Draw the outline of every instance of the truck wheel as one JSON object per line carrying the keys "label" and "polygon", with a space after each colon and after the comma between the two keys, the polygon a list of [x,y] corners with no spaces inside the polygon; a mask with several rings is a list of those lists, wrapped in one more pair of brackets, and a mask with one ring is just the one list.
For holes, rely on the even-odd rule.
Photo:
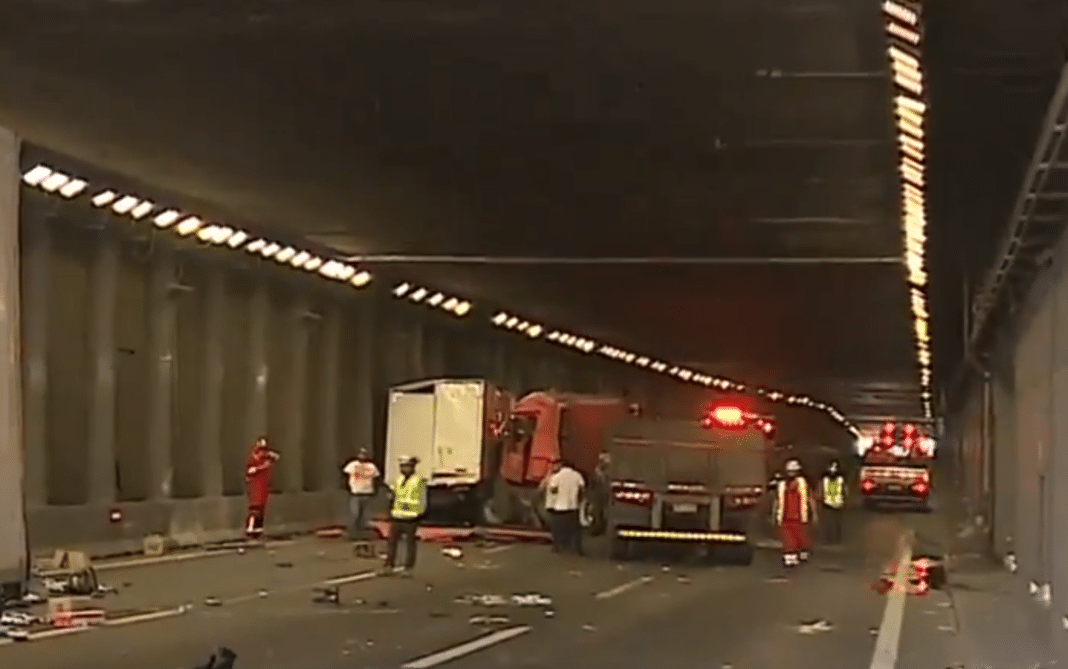
{"label": "truck wheel", "polygon": [[603,507],[595,501],[588,500],[584,500],[579,510],[581,527],[585,533],[591,536],[602,536],[606,530],[606,520]]}
{"label": "truck wheel", "polygon": [[484,496],[481,507],[482,522],[489,526],[502,526],[510,523],[514,517],[516,505],[513,492],[504,481],[496,481]]}

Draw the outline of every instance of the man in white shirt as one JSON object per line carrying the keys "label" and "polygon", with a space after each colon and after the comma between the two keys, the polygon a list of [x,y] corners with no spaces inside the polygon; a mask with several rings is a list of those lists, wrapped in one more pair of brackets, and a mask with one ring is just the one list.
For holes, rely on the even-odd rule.
{"label": "man in white shirt", "polygon": [[349,503],[349,521],[347,529],[348,536],[352,541],[366,540],[365,534],[368,508],[375,494],[380,473],[376,465],[372,462],[366,449],[360,447],[355,458],[351,460],[344,466],[343,471],[346,476],[350,494]]}
{"label": "man in white shirt", "polygon": [[554,552],[573,551],[579,555],[583,555],[580,509],[585,493],[585,482],[582,474],[568,463],[558,460],[553,463],[550,474],[542,482],[542,487],[545,494],[545,506],[548,513],[550,529],[552,535]]}

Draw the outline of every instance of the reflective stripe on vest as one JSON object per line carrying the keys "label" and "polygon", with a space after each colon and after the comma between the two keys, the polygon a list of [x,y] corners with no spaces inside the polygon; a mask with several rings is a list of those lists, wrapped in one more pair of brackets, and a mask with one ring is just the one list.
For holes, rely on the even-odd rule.
{"label": "reflective stripe on vest", "polygon": [[[800,522],[805,523],[809,523],[809,493],[806,480],[802,477],[796,478],[800,501]],[[784,519],[785,501],[788,483],[785,479],[778,482],[776,517],[777,524],[782,524]]]}
{"label": "reflective stripe on vest", "polygon": [[426,486],[426,480],[420,476],[414,474],[406,479],[399,477],[394,487],[394,498],[390,516],[400,519],[414,519],[423,513],[423,496]]}
{"label": "reflective stripe on vest", "polygon": [[844,483],[841,476],[829,477],[823,478],[823,490],[824,504],[831,508],[842,508],[844,505]]}

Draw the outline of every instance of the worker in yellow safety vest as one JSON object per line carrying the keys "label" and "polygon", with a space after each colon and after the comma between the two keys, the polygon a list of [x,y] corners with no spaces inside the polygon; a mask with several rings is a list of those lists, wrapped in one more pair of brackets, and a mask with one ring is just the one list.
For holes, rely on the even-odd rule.
{"label": "worker in yellow safety vest", "polygon": [[415,472],[418,458],[403,455],[400,459],[400,475],[390,490],[392,498],[390,512],[390,526],[383,574],[394,574],[398,547],[403,538],[405,548],[405,561],[399,576],[410,576],[416,561],[418,525],[427,508],[427,480]]}
{"label": "worker in yellow safety vest", "polygon": [[825,521],[824,526],[826,534],[826,538],[829,543],[836,544],[842,542],[843,532],[843,511],[845,504],[845,478],[840,469],[837,461],[832,461],[823,475],[821,488],[822,504],[825,511],[824,515]]}

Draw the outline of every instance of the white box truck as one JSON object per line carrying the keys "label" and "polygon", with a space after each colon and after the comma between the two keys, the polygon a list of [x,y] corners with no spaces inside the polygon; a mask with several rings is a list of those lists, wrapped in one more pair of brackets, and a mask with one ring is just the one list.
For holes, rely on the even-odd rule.
{"label": "white box truck", "polygon": [[510,418],[512,398],[506,391],[482,379],[429,379],[392,387],[389,395],[385,454],[385,482],[391,486],[399,475],[399,457],[412,455],[420,460],[418,471],[428,478],[428,521],[439,523],[475,524],[481,520],[483,501],[500,468],[500,441],[505,438]]}

